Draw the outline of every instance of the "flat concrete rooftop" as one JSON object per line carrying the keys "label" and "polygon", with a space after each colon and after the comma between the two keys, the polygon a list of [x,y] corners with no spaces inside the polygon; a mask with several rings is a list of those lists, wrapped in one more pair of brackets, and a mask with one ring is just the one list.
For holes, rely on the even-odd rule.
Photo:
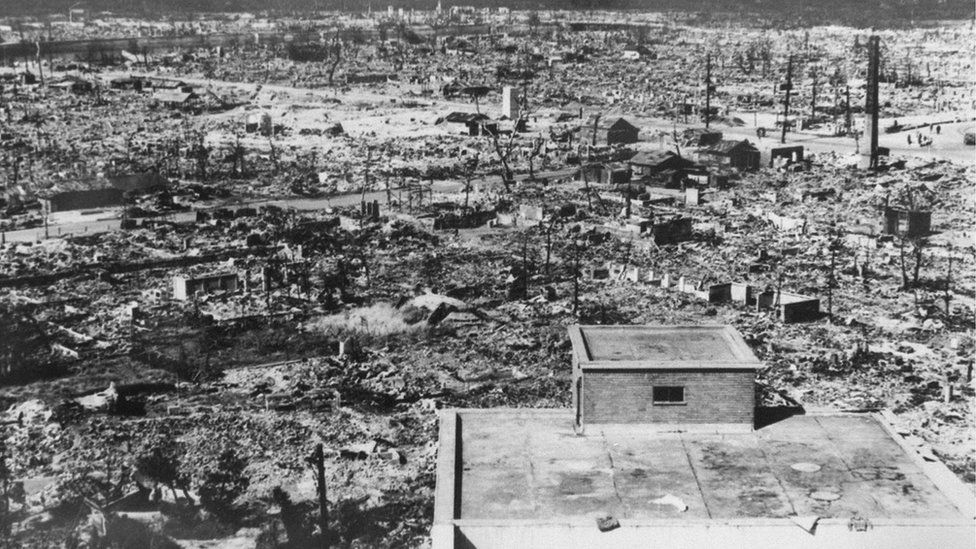
{"label": "flat concrete rooftop", "polygon": [[756,368],[760,364],[737,332],[732,327],[721,325],[660,326],[646,325],[625,326],[614,325],[610,326],[574,326],[569,329],[577,359],[585,367],[618,367],[627,365],[649,367],[699,367],[708,366],[733,368],[746,367]]}
{"label": "flat concrete rooftop", "polygon": [[[559,538],[576,547],[576,535],[599,536],[594,519],[612,514],[625,527],[642,528],[645,537],[653,525],[729,524],[741,519],[783,519],[762,522],[763,526],[789,524],[792,517],[818,517],[822,524],[836,517],[834,533],[846,532],[851,516],[866,517],[876,525],[903,521],[935,527],[948,522],[955,528],[943,547],[956,547],[959,533],[974,524],[971,508],[959,503],[959,481],[941,464],[926,464],[872,414],[797,415],[752,432],[662,432],[635,426],[591,427],[586,437],[575,434],[570,410],[447,410],[442,419],[456,418],[456,427],[442,426],[441,453],[454,451],[454,456],[440,455],[435,525],[450,523],[468,540],[453,547],[505,547],[486,540],[524,539],[534,531],[543,547]],[[892,540],[913,539],[875,526]],[[952,479],[934,474],[928,465],[937,466]],[[596,547],[611,540],[596,537]]]}
{"label": "flat concrete rooftop", "polygon": [[[462,449],[463,475],[460,518],[594,517],[606,513],[621,519],[684,517],[724,518],[773,517],[814,514],[823,517],[849,516],[854,512],[871,517],[949,517],[960,512],[871,416],[796,416],[750,433],[727,434],[650,432],[639,428],[602,430],[592,426],[593,435],[581,437],[574,434],[571,414],[516,414],[506,417],[462,413]],[[684,513],[672,506],[649,503],[670,493],[689,506]]]}

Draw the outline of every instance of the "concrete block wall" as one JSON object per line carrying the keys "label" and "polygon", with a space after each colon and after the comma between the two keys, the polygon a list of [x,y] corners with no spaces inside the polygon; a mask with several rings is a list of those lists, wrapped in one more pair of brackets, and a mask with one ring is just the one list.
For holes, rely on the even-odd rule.
{"label": "concrete block wall", "polygon": [[780,314],[781,320],[786,323],[799,322],[818,318],[820,314],[820,299],[806,299],[806,300],[782,304]]}
{"label": "concrete block wall", "polygon": [[[605,423],[740,423],[753,424],[755,400],[755,372],[751,370],[723,371],[666,370],[656,371],[600,370],[583,370],[582,424]],[[684,386],[685,404],[653,404],[652,389],[656,386]],[[578,387],[574,381],[574,393]]]}
{"label": "concrete block wall", "polygon": [[798,322],[819,318],[819,299],[781,291],[778,308],[776,293],[771,291],[760,292],[744,283],[726,283],[704,286],[701,282],[697,283],[689,281],[683,276],[673,279],[669,273],[658,274],[653,271],[643,273],[638,267],[608,262],[604,266],[592,268],[589,276],[595,280],[624,280],[636,283],[644,283],[689,294],[712,303],[718,303],[730,301],[749,306],[756,306],[756,310],[776,308],[778,317],[784,322]]}

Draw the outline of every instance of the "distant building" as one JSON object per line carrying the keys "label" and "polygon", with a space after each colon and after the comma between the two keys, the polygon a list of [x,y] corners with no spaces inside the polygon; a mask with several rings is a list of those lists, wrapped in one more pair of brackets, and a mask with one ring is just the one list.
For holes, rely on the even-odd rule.
{"label": "distant building", "polygon": [[492,136],[497,134],[499,130],[498,123],[487,119],[480,120],[472,120],[467,122],[466,125],[469,136],[482,136],[480,135]]}
{"label": "distant building", "polygon": [[507,118],[510,120],[514,120],[518,119],[520,114],[518,100],[513,90],[512,86],[504,86],[502,96],[502,118]]}
{"label": "distant building", "polygon": [[272,135],[273,129],[272,118],[270,113],[265,112],[261,113],[250,113],[246,116],[245,123],[245,133],[256,133],[260,132],[263,135],[268,136]]}
{"label": "distant building", "polygon": [[126,193],[139,193],[152,192],[168,188],[171,184],[167,179],[153,172],[123,176],[115,176],[87,181],[80,184],[85,189],[69,190],[50,194],[40,198],[43,213],[48,214],[65,211],[106,208],[124,205]]}
{"label": "distant building", "polygon": [[109,85],[113,89],[122,90],[141,91],[145,88],[149,88],[149,83],[144,78],[134,77],[124,77],[111,80]]}
{"label": "distant building", "polygon": [[601,165],[601,168],[598,181],[602,184],[611,185],[617,185],[629,183],[632,177],[632,173],[631,169],[626,163],[618,162],[612,162]]}
{"label": "distant building", "polygon": [[601,184],[610,185],[616,185],[630,183],[632,175],[631,169],[626,163],[618,162],[595,162],[585,164],[576,172],[576,181],[588,181]]}
{"label": "distant building", "polygon": [[183,108],[188,106],[192,100],[196,98],[196,94],[178,91],[161,90],[163,91],[156,91],[153,95],[153,100],[166,107],[173,108]]}
{"label": "distant building", "polygon": [[659,245],[673,244],[684,241],[690,240],[693,236],[693,218],[679,215],[666,217],[662,216],[655,216],[651,230],[655,243]]}
{"label": "distant building", "polygon": [[916,210],[894,207],[885,207],[883,211],[884,232],[887,234],[912,237],[927,235],[931,230],[931,211]]}
{"label": "distant building", "polygon": [[723,132],[717,131],[707,130],[703,128],[689,128],[682,133],[682,138],[684,146],[699,147],[705,147],[714,145],[721,141],[723,137]]}
{"label": "distant building", "polygon": [[820,302],[818,298],[787,292],[771,290],[755,294],[757,310],[770,309],[775,310],[777,316],[783,323],[791,323],[808,321],[820,318]]}
{"label": "distant building", "polygon": [[672,151],[652,151],[648,152],[640,152],[629,160],[628,162],[636,178],[644,178],[649,177],[669,171],[679,172],[697,169],[697,165],[692,161],[676,154]]}
{"label": "distant building", "polygon": [[591,117],[581,127],[581,141],[596,145],[630,144],[638,142],[639,129],[624,118],[602,118]]}
{"label": "distant building", "polygon": [[442,119],[440,119],[435,123],[443,123],[464,125],[468,135],[482,135],[482,125],[489,126],[485,128],[485,134],[490,135],[492,132],[497,131],[497,123],[493,123],[487,115],[479,113],[451,112]]}
{"label": "distant building", "polygon": [[121,206],[124,202],[124,190],[112,187],[60,192],[40,199],[42,211],[48,214],[65,211],[96,209],[101,208]]}
{"label": "distant building", "polygon": [[233,273],[224,273],[207,275],[195,277],[173,276],[173,295],[175,300],[185,301],[198,294],[206,294],[225,291],[236,291],[239,283],[239,274],[235,272]]}
{"label": "distant building", "polygon": [[769,166],[774,167],[778,162],[786,165],[803,161],[804,155],[804,148],[801,144],[797,146],[792,146],[773,148],[770,152],[770,157]]}
{"label": "distant building", "polygon": [[347,84],[380,84],[398,80],[398,75],[394,73],[372,72],[368,73],[347,73],[345,79]]}
{"label": "distant building", "polygon": [[760,168],[760,150],[747,140],[737,141],[723,140],[699,151],[699,157],[703,159],[711,159],[719,164],[743,170],[754,170]]}

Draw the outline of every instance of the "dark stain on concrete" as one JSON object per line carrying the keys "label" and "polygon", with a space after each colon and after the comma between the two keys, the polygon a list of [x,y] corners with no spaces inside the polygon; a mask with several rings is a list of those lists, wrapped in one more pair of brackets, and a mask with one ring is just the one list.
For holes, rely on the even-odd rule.
{"label": "dark stain on concrete", "polygon": [[559,493],[565,495],[579,495],[588,494],[593,492],[593,481],[589,476],[582,475],[563,473],[560,480],[559,487]]}

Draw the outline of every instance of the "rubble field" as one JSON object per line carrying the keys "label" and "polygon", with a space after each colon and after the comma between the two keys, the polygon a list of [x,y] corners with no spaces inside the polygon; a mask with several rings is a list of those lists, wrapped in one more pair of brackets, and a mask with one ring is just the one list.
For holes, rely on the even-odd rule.
{"label": "rubble field", "polygon": [[[971,488],[976,482],[976,386],[973,381],[976,310],[976,167],[963,137],[975,118],[972,27],[967,21],[877,30],[886,46],[880,145],[889,149],[876,171],[856,166],[867,144],[844,116],[863,120],[866,30],[814,23],[771,32],[747,18],[721,26],[686,14],[628,14],[559,12],[500,11],[398,14],[320,14],[304,19],[204,15],[185,25],[107,15],[55,27],[57,39],[173,37],[233,33],[248,37],[223,45],[2,60],[0,71],[0,173],[5,181],[0,228],[0,481],[0,537],[19,547],[310,547],[426,547],[432,525],[439,408],[570,408],[572,324],[727,324],[736,328],[762,363],[756,386],[760,406],[892,411],[896,429],[927,459],[942,461]],[[797,77],[787,145],[800,147],[799,157],[774,159],[781,94],[773,89],[790,63]],[[722,142],[746,143],[759,161],[748,167],[700,139],[718,131]],[[713,71],[717,89],[703,108],[703,70]],[[520,106],[499,109],[505,92],[525,97]],[[631,142],[609,142],[617,130],[640,135]],[[860,111],[841,111],[847,92]]]}

